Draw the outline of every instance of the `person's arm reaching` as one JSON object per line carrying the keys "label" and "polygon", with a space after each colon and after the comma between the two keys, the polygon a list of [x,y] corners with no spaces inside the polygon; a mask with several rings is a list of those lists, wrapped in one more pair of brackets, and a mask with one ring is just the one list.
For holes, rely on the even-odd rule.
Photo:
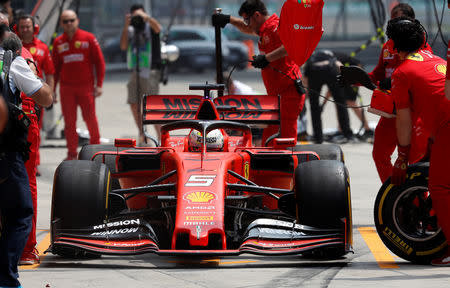
{"label": "person's arm reaching", "polygon": [[11,65],[10,72],[10,76],[13,81],[16,88],[30,97],[38,104],[44,107],[49,107],[53,102],[52,91],[50,87],[44,82],[37,78],[37,77],[22,57],[17,57]]}
{"label": "person's arm reaching", "polygon": [[250,35],[254,35],[258,36],[252,29],[252,28],[247,25],[243,20],[243,19],[237,17],[231,16],[230,17],[230,23],[236,27],[236,28],[242,32]]}

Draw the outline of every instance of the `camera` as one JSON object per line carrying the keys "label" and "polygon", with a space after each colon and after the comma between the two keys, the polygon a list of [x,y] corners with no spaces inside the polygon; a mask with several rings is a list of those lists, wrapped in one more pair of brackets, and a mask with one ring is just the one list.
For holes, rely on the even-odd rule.
{"label": "camera", "polygon": [[133,26],[137,34],[140,33],[142,33],[145,29],[145,22],[142,16],[138,15],[135,15],[131,17],[131,21],[130,22],[131,26]]}

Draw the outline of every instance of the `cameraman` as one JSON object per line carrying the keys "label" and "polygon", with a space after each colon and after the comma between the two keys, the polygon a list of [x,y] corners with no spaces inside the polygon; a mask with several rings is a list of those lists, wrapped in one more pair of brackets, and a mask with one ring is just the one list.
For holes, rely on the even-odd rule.
{"label": "cameraman", "polygon": [[[18,108],[21,101],[19,95],[21,91],[40,105],[46,107],[50,106],[52,102],[52,91],[48,85],[40,81],[32,71],[25,60],[20,55],[22,44],[17,35],[7,32],[7,26],[3,24],[0,27],[0,40],[3,48],[0,52],[0,57],[3,63],[2,81],[4,86],[4,96],[8,103],[9,120],[6,130],[1,134],[0,157],[0,210],[2,214],[3,223],[0,241],[0,287],[19,287],[17,266],[30,231],[33,214],[33,207],[27,174],[24,163],[28,157],[29,147],[27,136],[29,120],[22,110]],[[9,66],[5,51],[13,53],[13,60]]]}
{"label": "cameraman", "polygon": [[[141,102],[139,98],[144,94],[154,95],[159,94],[160,71],[158,65],[158,58],[156,53],[160,53],[159,34],[161,31],[161,26],[159,22],[145,13],[143,5],[139,4],[135,4],[130,7],[130,13],[126,14],[125,21],[120,40],[120,48],[127,52],[128,67],[133,70],[127,85],[128,89],[128,97],[127,101],[130,106],[134,119],[139,130],[139,142],[141,145],[144,141],[144,135],[142,135]],[[160,130],[156,126],[155,129],[159,139]],[[139,55],[139,71],[137,71],[137,58]]]}

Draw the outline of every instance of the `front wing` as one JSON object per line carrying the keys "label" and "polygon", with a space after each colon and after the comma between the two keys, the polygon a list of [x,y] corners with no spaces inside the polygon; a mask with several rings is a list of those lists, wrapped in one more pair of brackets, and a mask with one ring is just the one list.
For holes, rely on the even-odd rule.
{"label": "front wing", "polygon": [[[320,229],[284,221],[269,219],[259,219],[252,222],[249,226],[240,246],[236,249],[222,250],[188,250],[160,249],[156,236],[148,223],[141,219],[134,219],[134,221],[119,221],[107,226],[103,224],[80,230],[66,231],[60,231],[57,235],[53,235],[53,243],[49,250],[57,253],[58,249],[71,248],[98,254],[117,255],[135,255],[147,253],[155,253],[159,255],[196,255],[235,256],[246,253],[260,255],[282,255],[299,254],[332,248],[343,249],[347,252],[351,252],[351,248],[347,243],[346,229],[344,220],[342,229]],[[128,223],[124,225],[116,225],[116,223]]]}

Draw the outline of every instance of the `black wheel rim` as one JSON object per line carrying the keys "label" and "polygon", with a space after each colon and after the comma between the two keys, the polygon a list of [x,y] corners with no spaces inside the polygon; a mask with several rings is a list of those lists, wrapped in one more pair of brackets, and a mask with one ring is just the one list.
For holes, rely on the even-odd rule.
{"label": "black wheel rim", "polygon": [[438,235],[441,229],[437,223],[437,218],[432,207],[431,197],[427,187],[423,186],[414,186],[403,191],[396,200],[393,206],[394,223],[398,231],[406,238],[412,241],[419,242],[423,242],[428,241]]}

